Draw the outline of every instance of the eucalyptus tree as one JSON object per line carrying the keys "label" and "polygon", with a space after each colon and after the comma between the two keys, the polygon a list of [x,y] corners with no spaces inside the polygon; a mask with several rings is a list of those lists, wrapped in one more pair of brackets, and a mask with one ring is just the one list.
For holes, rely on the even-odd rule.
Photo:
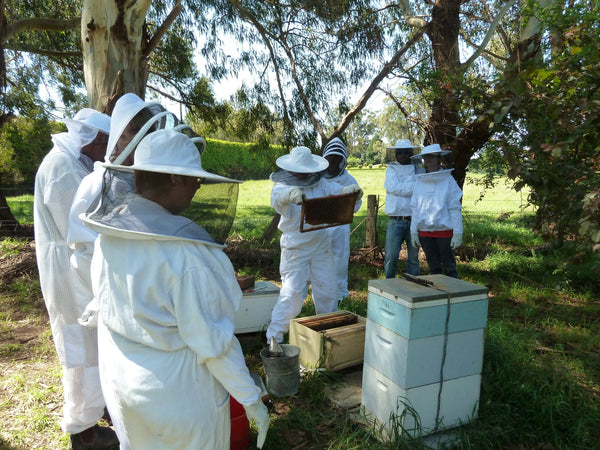
{"label": "eucalyptus tree", "polygon": [[[142,0],[131,2],[113,0],[0,0],[0,88],[1,104],[0,125],[16,114],[32,117],[47,117],[57,106],[55,100],[61,100],[67,115],[85,105],[110,114],[116,99],[126,92],[134,92],[144,98],[147,89],[159,94],[179,100],[191,108],[209,108],[215,103],[210,87],[197,72],[194,61],[195,27],[200,26],[203,17],[197,2],[178,0]],[[40,92],[42,86],[49,88],[57,98],[44,99]],[[1,219],[14,219],[8,208],[3,206],[0,210]],[[0,206],[7,205],[4,196],[0,193]]]}

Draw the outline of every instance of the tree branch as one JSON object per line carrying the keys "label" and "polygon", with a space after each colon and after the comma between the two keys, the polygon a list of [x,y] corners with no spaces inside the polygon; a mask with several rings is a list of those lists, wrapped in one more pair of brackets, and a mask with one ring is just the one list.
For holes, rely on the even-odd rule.
{"label": "tree branch", "polygon": [[144,58],[148,57],[152,51],[156,49],[160,43],[167,32],[181,12],[183,8],[181,0],[177,0],[172,10],[169,14],[165,20],[156,31],[153,36],[149,41],[148,44],[144,50],[142,56]]}
{"label": "tree branch", "polygon": [[41,18],[28,18],[15,21],[7,25],[7,33],[5,38],[15,36],[24,31],[36,30],[43,31],[63,31],[71,29],[75,29],[79,27],[81,23],[81,17],[67,20],[60,20]]}
{"label": "tree branch", "polygon": [[365,106],[367,102],[378,87],[382,80],[390,74],[392,70],[396,67],[401,57],[419,40],[429,27],[429,23],[427,25],[419,29],[391,59],[389,62],[384,65],[382,69],[372,81],[359,100],[348,112],[342,119],[332,134],[332,136],[339,136],[348,126],[354,118]]}
{"label": "tree branch", "polygon": [[24,46],[14,45],[9,46],[5,45],[4,48],[8,50],[19,52],[25,52],[43,56],[56,57],[60,58],[73,57],[82,58],[82,51],[56,51],[36,48],[32,48],[28,46]]}
{"label": "tree branch", "polygon": [[511,7],[512,7],[516,0],[508,0],[504,5],[492,22],[482,42],[471,56],[465,63],[461,64],[462,69],[463,68],[471,64],[484,50],[491,39],[494,33],[499,24],[501,19]]}

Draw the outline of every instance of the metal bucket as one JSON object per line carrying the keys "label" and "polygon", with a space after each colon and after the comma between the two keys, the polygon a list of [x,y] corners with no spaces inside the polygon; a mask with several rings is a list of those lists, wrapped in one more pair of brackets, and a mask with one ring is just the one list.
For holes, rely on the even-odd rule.
{"label": "metal bucket", "polygon": [[266,387],[268,392],[275,397],[283,397],[296,394],[298,390],[300,382],[299,359],[300,347],[288,344],[281,344],[285,355],[275,357],[269,356],[269,348],[265,347],[260,352],[264,367],[266,376]]}

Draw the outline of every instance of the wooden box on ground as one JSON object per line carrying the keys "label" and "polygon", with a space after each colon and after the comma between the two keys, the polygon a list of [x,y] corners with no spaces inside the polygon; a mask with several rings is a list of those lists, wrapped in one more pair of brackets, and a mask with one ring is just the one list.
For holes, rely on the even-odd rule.
{"label": "wooden box on ground", "polygon": [[362,317],[347,311],[338,311],[330,313],[294,319],[290,321],[289,343],[300,347],[300,363],[306,368],[317,368],[321,367],[333,371],[363,363],[365,337],[366,319]]}
{"label": "wooden box on ground", "polygon": [[417,283],[401,278],[369,281],[368,305],[361,401],[367,411],[389,430],[396,428],[390,418],[403,421],[401,428],[413,435],[424,435],[471,421],[477,416],[482,368],[484,340],[488,305],[487,288],[442,275],[420,276]]}
{"label": "wooden box on ground", "polygon": [[247,333],[265,330],[271,319],[272,310],[278,299],[279,295],[279,288],[273,283],[269,281],[256,281],[253,287],[242,291],[243,295],[241,304],[235,315],[235,333]]}

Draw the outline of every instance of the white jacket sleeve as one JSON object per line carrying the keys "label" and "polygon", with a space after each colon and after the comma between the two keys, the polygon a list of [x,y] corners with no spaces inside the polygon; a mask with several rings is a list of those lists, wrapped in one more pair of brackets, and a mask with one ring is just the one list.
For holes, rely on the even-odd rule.
{"label": "white jacket sleeve", "polygon": [[450,179],[448,191],[448,211],[452,225],[452,227],[454,234],[463,234],[462,211],[461,213],[462,208],[461,199],[463,194],[462,191],[452,176]]}
{"label": "white jacket sleeve", "polygon": [[386,172],[384,184],[384,187],[387,193],[402,197],[409,197],[412,195],[415,182],[414,176],[399,176],[399,173],[392,169],[394,168],[389,166]]}
{"label": "white jacket sleeve", "polygon": [[278,213],[283,216],[289,216],[290,205],[291,205],[289,197],[290,192],[295,188],[293,187],[275,183],[272,189],[271,196],[271,204],[276,211]]}
{"label": "white jacket sleeve", "polygon": [[219,255],[220,264],[216,264],[215,268],[200,265],[190,270],[173,283],[173,298],[178,330],[183,340],[197,355],[199,362],[207,365],[211,372],[237,401],[244,405],[252,404],[257,400],[260,391],[249,374],[240,345],[234,334],[234,314],[242,295],[234,274],[233,268],[226,255]]}

